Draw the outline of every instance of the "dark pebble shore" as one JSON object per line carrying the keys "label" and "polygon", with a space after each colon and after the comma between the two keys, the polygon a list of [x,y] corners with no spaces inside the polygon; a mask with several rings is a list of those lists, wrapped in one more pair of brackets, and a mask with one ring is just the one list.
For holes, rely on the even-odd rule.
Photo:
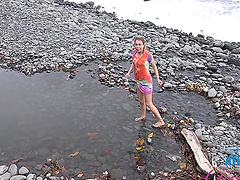
{"label": "dark pebble shore", "polygon": [[[95,6],[93,2],[78,4],[61,0],[2,0],[0,4],[0,68],[9,69],[31,76],[37,73],[63,71],[68,73],[68,79],[73,79],[78,73],[77,69],[83,65],[87,67],[92,64],[96,64],[96,69],[89,68],[92,74],[97,77],[101,84],[112,88],[123,87],[136,97],[135,82],[131,74],[131,79],[127,79],[123,76],[127,71],[131,61],[134,36],[145,36],[147,43],[147,47],[154,56],[161,77],[164,83],[163,87],[154,87],[157,93],[168,91],[180,94],[194,93],[198,96],[202,96],[211,103],[215,112],[210,124],[208,119],[196,118],[192,119],[190,114],[179,114],[176,109],[175,115],[189,120],[193,123],[187,128],[194,131],[208,154],[211,162],[225,169],[232,170],[235,174],[240,173],[240,166],[226,167],[225,162],[227,156],[233,155],[231,149],[240,147],[240,60],[240,42],[229,42],[217,40],[212,37],[206,37],[200,34],[195,37],[190,33],[182,32],[176,29],[157,26],[151,22],[139,22],[132,20],[125,20],[117,18],[116,14],[104,12],[100,6]],[[0,166],[0,179],[9,180],[34,179],[36,175],[30,174],[27,168],[23,167],[18,171],[14,163],[9,167],[5,165]],[[46,173],[45,179],[64,179],[64,177],[59,178]],[[188,105],[189,110],[198,106],[198,101]],[[173,130],[175,125],[169,119],[169,128]],[[178,95],[172,97],[171,101],[179,101]],[[152,174],[148,179],[161,179]],[[162,112],[166,114],[167,108],[161,107]],[[124,175],[121,179],[128,179]],[[107,177],[106,172],[103,176]],[[39,180],[44,178],[38,177]]]}

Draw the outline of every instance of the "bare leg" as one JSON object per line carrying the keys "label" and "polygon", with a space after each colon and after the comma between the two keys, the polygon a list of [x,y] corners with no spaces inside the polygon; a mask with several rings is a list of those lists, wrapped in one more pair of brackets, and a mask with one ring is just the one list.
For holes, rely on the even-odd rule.
{"label": "bare leg", "polygon": [[137,88],[138,99],[139,99],[141,111],[141,117],[135,119],[135,121],[144,120],[146,116],[146,106],[144,94]]}
{"label": "bare leg", "polygon": [[148,94],[146,95],[145,96],[146,104],[150,109],[158,120],[158,122],[154,124],[157,126],[161,126],[166,124],[165,123],[160,114],[158,110],[154,105],[152,101],[152,94]]}

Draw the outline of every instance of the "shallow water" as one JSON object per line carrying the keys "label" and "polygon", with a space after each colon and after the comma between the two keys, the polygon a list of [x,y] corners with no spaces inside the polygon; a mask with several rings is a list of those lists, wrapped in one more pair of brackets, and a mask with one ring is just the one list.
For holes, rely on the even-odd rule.
{"label": "shallow water", "polygon": [[[6,72],[6,70],[0,69],[0,91],[1,95],[0,108],[0,153],[1,151],[0,160],[1,164],[10,163],[13,159],[24,158],[19,162],[32,168],[38,165],[42,165],[48,157],[60,159],[72,177],[82,172],[89,177],[94,173],[99,174],[105,170],[120,170],[120,174],[125,175],[130,178],[134,178],[144,176],[136,170],[136,164],[133,159],[136,152],[134,144],[140,134],[145,138],[152,130],[155,134],[152,145],[153,151],[152,155],[142,153],[139,155],[146,159],[148,169],[146,171],[174,170],[178,168],[178,162],[184,161],[178,144],[175,140],[165,136],[158,130],[153,129],[149,126],[155,121],[149,111],[147,115],[146,127],[140,122],[134,122],[134,118],[140,114],[140,110],[136,99],[136,95],[130,95],[128,91],[122,88],[110,88],[100,84],[96,78],[94,78],[86,66],[78,68],[77,76],[73,79],[67,81],[67,73],[61,72],[57,72],[37,74],[31,77],[12,71]],[[214,123],[214,116],[212,106],[204,97],[199,96],[194,93],[176,93],[169,91],[165,91],[161,93],[154,92],[154,103],[158,106],[163,106],[168,108],[168,113],[163,117],[168,121],[169,115],[176,111],[180,114],[190,113],[194,119],[205,121],[209,123]],[[80,154],[72,158],[68,156],[76,151]],[[182,157],[182,159],[173,160],[172,156]],[[212,113],[212,118],[208,115]]]}

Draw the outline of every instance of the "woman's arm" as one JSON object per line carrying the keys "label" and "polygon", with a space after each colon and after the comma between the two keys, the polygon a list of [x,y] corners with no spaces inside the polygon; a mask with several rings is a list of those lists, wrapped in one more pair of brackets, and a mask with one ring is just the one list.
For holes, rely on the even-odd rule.
{"label": "woman's arm", "polygon": [[161,85],[162,85],[163,82],[160,80],[158,71],[155,61],[151,63],[152,66],[156,76],[158,84]]}
{"label": "woman's arm", "polygon": [[132,63],[127,74],[124,76],[127,78],[131,77],[130,76],[130,74],[133,69],[133,63]]}

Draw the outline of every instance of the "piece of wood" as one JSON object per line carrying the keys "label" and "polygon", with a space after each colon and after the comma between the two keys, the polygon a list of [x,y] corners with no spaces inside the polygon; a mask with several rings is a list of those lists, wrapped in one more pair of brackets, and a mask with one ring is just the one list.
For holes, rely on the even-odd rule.
{"label": "piece of wood", "polygon": [[[196,161],[198,165],[203,172],[207,174],[212,170],[214,169],[213,167],[207,158],[203,151],[203,149],[195,133],[194,132],[189,130],[185,128],[183,128],[181,132],[181,133],[185,138],[187,142],[192,150]],[[215,172],[213,171],[210,173],[212,174]]]}

